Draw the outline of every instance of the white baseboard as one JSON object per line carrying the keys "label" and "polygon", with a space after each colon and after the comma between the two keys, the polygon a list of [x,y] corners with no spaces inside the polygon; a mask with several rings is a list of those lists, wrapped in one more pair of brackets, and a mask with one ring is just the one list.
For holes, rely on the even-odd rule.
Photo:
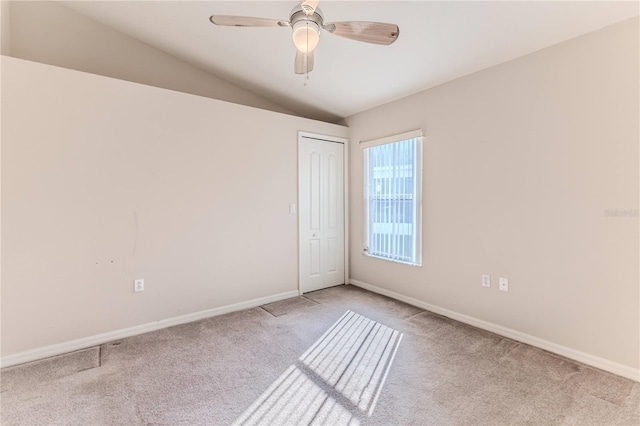
{"label": "white baseboard", "polygon": [[232,312],[250,308],[298,296],[298,289],[269,296],[188,314],[113,331],[39,348],[5,356],[0,359],[0,366],[5,367],[25,363],[58,355],[102,344],[108,342],[157,330],[173,326],[187,323]]}
{"label": "white baseboard", "polygon": [[583,363],[635,381],[640,381],[640,370],[577,350],[548,341],[534,336],[453,311],[389,290],[354,279],[348,281],[354,285],[392,298],[409,304],[450,318],[475,327],[489,331],[514,340],[534,346]]}

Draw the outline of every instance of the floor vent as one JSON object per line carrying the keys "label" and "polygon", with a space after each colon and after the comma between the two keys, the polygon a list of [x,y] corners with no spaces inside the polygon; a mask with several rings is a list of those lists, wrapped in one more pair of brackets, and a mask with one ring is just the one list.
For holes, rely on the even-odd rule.
{"label": "floor vent", "polygon": [[2,377],[1,384],[2,392],[19,387],[37,386],[44,381],[47,381],[71,375],[84,370],[99,367],[101,361],[100,346],[89,348],[40,360],[10,367],[3,368],[1,372]]}

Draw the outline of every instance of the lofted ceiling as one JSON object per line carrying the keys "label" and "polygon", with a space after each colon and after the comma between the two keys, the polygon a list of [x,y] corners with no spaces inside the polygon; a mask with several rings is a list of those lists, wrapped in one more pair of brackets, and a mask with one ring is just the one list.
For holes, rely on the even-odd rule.
{"label": "lofted ceiling", "polygon": [[297,1],[60,1],[67,7],[269,99],[302,115],[326,121],[333,121],[521,56],[638,15],[640,5],[635,1],[469,1],[341,1],[321,0],[319,6],[325,17],[325,22],[358,20],[397,23],[401,34],[395,44],[388,46],[373,45],[342,38],[323,32],[315,56],[315,68],[310,74],[309,85],[303,86],[304,77],[293,72],[295,52],[289,28],[242,28],[213,26],[208,19],[211,14],[242,15],[286,20]]}

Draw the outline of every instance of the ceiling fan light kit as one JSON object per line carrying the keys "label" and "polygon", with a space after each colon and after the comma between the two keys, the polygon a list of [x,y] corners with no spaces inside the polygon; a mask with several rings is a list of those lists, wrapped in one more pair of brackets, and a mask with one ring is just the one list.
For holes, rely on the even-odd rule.
{"label": "ceiling fan light kit", "polygon": [[297,50],[294,65],[295,74],[308,74],[313,68],[314,62],[313,51],[319,45],[321,29],[338,36],[368,43],[383,45],[389,45],[396,41],[399,35],[399,28],[395,24],[361,21],[355,21],[324,23],[324,17],[321,11],[317,7],[319,0],[303,0],[292,10],[288,21],[248,17],[220,15],[212,15],[209,20],[214,24],[220,26],[253,27],[292,27],[292,39]]}
{"label": "ceiling fan light kit", "polygon": [[[300,19],[292,23],[293,32],[292,33],[293,42],[296,48],[301,52],[306,54],[312,52],[318,45],[320,38],[320,25],[315,20],[307,19]],[[318,11],[316,8],[316,14]]]}

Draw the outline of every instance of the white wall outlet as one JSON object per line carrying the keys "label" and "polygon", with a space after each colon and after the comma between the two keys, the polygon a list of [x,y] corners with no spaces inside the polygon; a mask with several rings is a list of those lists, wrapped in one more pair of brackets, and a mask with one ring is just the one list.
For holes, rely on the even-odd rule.
{"label": "white wall outlet", "polygon": [[507,278],[500,277],[499,280],[499,290],[502,291],[509,291],[509,283]]}
{"label": "white wall outlet", "polygon": [[487,288],[491,287],[491,280],[490,275],[482,275],[482,286]]}
{"label": "white wall outlet", "polygon": [[296,204],[289,204],[289,210],[290,214],[295,214],[296,212]]}
{"label": "white wall outlet", "polygon": [[140,292],[144,291],[144,279],[138,279],[134,280],[134,292]]}

